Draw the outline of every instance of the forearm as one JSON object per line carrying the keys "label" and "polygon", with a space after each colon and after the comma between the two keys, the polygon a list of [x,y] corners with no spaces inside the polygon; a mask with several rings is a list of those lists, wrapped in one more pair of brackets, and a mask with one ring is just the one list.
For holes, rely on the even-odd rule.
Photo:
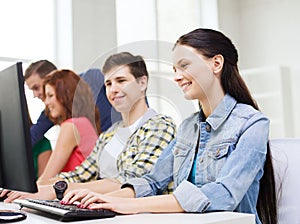
{"label": "forearm", "polygon": [[119,190],[121,187],[121,183],[114,179],[102,179],[100,180],[83,183],[69,183],[69,186],[67,191],[79,189],[88,189],[91,191],[98,193],[104,194]]}
{"label": "forearm", "polygon": [[184,212],[184,211],[172,193],[169,195],[152,196],[150,197],[138,198],[135,200],[136,202],[138,213],[148,212],[159,213],[165,213],[180,212]]}
{"label": "forearm", "polygon": [[47,179],[43,179],[39,178],[37,181],[37,185],[41,186],[44,185],[52,185],[56,182],[60,180],[64,180],[63,179],[58,177],[53,177],[55,178]]}
{"label": "forearm", "polygon": [[131,198],[135,198],[135,194],[134,189],[130,187],[126,187],[126,188],[121,189],[108,193],[107,194],[107,195],[115,197]]}

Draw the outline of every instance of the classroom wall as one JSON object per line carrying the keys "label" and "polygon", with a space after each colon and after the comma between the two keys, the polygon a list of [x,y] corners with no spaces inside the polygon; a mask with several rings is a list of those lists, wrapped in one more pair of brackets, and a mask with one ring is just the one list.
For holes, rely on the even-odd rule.
{"label": "classroom wall", "polygon": [[[289,116],[287,121],[289,124],[288,133],[284,134],[287,137],[300,137],[300,118],[296,115],[300,113],[300,102],[298,98],[300,91],[298,87],[300,80],[300,72],[299,55],[300,46],[299,42],[300,38],[300,27],[298,23],[300,20],[299,8],[300,10],[300,2],[296,0],[245,0],[241,1],[237,0],[218,0],[219,22],[219,29],[223,31],[231,37],[239,50],[240,58],[240,66],[241,70],[261,69],[268,72],[269,78],[266,82],[256,82],[263,87],[274,85],[274,90],[283,87],[280,85],[275,85],[272,79],[279,74],[276,72],[269,72],[276,68],[285,70],[283,77],[289,79],[286,90],[282,95],[278,97],[278,101],[273,102],[273,109],[283,110],[279,107],[286,107],[284,109]],[[280,97],[285,98],[285,101],[290,105],[280,104]]]}

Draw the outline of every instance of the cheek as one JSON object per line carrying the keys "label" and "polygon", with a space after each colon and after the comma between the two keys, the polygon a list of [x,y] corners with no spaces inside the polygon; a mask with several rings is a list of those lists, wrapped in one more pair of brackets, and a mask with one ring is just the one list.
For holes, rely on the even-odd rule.
{"label": "cheek", "polygon": [[201,87],[202,88],[206,88],[204,87],[210,84],[214,79],[214,75],[207,66],[202,66],[197,69],[197,71],[195,68],[193,72],[191,72],[193,78]]}
{"label": "cheek", "polygon": [[136,92],[140,91],[140,86],[136,83],[129,83],[123,86],[121,91],[125,92],[124,93],[132,95],[138,93]]}

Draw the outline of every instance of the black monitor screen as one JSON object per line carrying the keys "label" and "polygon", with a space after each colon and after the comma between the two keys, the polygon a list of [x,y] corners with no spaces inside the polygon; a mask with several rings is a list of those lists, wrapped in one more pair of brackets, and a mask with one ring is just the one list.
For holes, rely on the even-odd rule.
{"label": "black monitor screen", "polygon": [[37,192],[37,187],[35,181],[35,176],[30,137],[30,127],[27,104],[24,89],[24,80],[21,63],[17,63],[0,72],[0,188],[30,192]]}

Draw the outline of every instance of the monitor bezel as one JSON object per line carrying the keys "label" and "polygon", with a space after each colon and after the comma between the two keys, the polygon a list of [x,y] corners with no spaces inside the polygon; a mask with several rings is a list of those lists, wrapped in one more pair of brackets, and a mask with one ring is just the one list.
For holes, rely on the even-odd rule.
{"label": "monitor bezel", "polygon": [[[33,193],[37,191],[36,179],[34,170],[32,146],[31,146],[29,113],[27,103],[24,86],[24,78],[23,74],[22,63],[19,62],[1,71],[0,76],[3,74],[4,80],[11,79],[12,83],[7,82],[7,85],[12,84],[12,93],[8,92],[5,97],[9,97],[9,94],[16,94],[14,98],[17,102],[12,102],[19,108],[15,108],[21,112],[20,117],[16,117],[15,119],[20,119],[18,124],[21,130],[16,130],[16,135],[18,131],[21,136],[14,136],[19,143],[12,143],[12,136],[7,136],[7,134],[4,126],[8,122],[3,120],[7,118],[12,119],[9,116],[5,117],[8,111],[4,109],[1,110],[1,104],[3,106],[10,107],[8,100],[0,97],[5,103],[0,103],[0,110],[1,116],[0,125],[0,163],[1,161],[0,170],[0,187],[5,189],[29,192]],[[14,144],[24,147],[10,147],[15,149],[13,157],[7,146],[15,146]],[[10,75],[15,75],[15,77],[7,77]],[[2,85],[6,85],[3,82]],[[15,86],[17,89],[13,89]],[[12,133],[12,130],[8,131]],[[10,141],[8,143],[4,141]]]}

